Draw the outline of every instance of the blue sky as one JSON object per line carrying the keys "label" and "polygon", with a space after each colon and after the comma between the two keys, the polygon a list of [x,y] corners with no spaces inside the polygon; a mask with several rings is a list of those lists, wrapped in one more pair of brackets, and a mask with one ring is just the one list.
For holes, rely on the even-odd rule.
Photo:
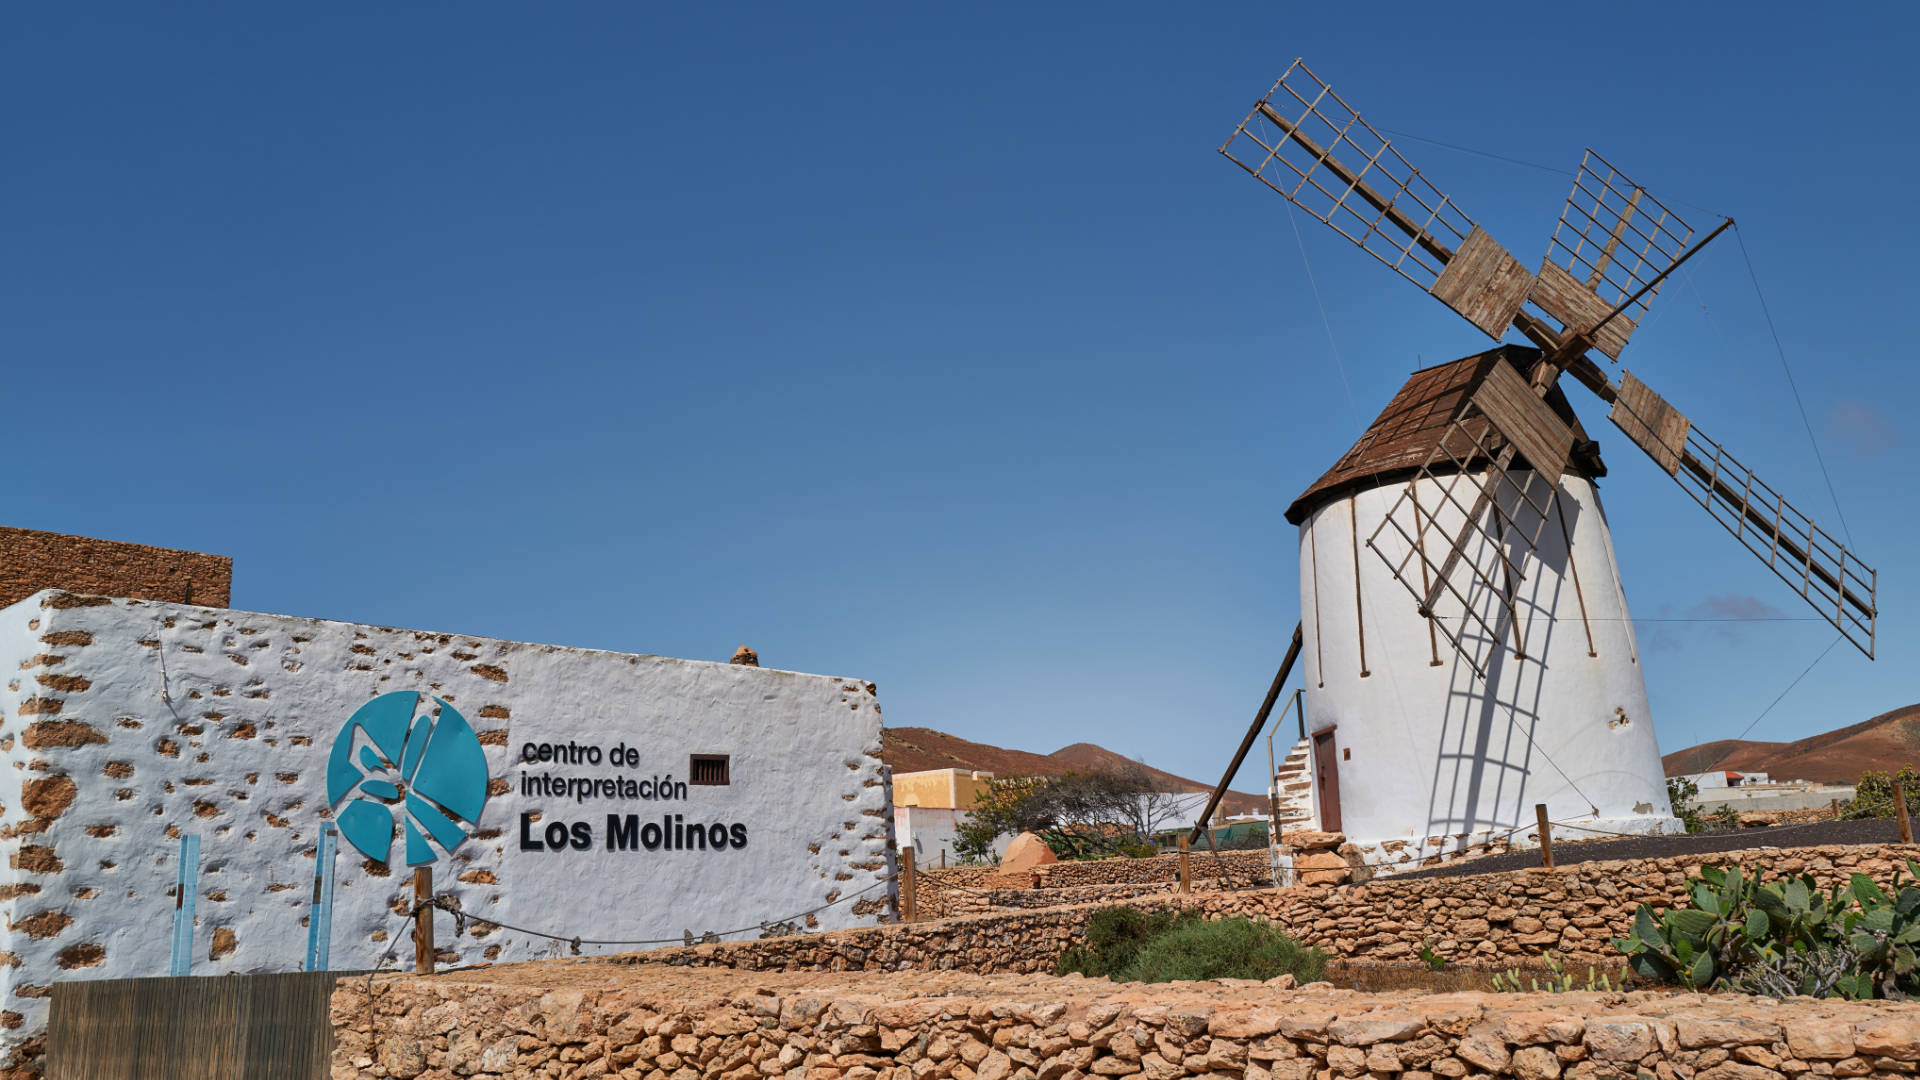
{"label": "blue sky", "polygon": [[[1282,203],[1214,152],[1288,61],[1302,55],[1378,127],[1569,171],[1590,143],[1663,198],[1738,217],[1858,551],[1882,572],[1880,660],[1838,646],[1750,735],[1789,740],[1920,700],[1909,539],[1920,525],[1911,485],[1912,344],[1916,90],[1909,56],[1920,8],[1743,4],[1388,8],[1365,24],[1329,5],[773,6],[48,6],[10,11],[0,45],[5,258],[0,260],[0,346],[7,358],[9,523],[231,554],[239,608],[717,660],[750,643],[769,665],[876,679],[888,720],[1039,751],[1091,740],[1187,775],[1214,777],[1257,705],[1298,616],[1296,534],[1281,512],[1349,443],[1411,369],[1481,349],[1479,332],[1307,219],[1304,264]],[[1738,247],[1729,233],[1662,294],[1624,361],[1836,534],[1839,524]],[[1573,392],[1613,469],[1602,489],[1636,616],[1812,615],[1605,422],[1597,401]],[[1663,749],[1739,734],[1833,638],[1825,622],[1644,623],[1643,658]],[[1401,150],[1526,263],[1539,259],[1569,178],[1404,138]]]}

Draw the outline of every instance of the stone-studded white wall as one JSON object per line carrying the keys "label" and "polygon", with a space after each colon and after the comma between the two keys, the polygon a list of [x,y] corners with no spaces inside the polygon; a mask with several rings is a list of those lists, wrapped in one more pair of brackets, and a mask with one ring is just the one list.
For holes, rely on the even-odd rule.
{"label": "stone-studded white wall", "polygon": [[[0,781],[0,833],[9,857],[0,877],[7,940],[0,944],[0,1021],[14,1046],[44,1028],[46,986],[55,979],[165,975],[180,834],[202,836],[193,974],[298,970],[303,958],[317,835],[328,818],[326,775],[331,742],[356,708],[389,690],[419,690],[450,702],[481,735],[492,793],[472,835],[433,865],[435,892],[451,893],[468,913],[590,940],[672,939],[793,918],[806,929],[878,923],[887,911],[890,822],[880,759],[881,720],[873,685],[857,680],[197,607],[42,592],[0,611],[0,661],[7,673],[0,744],[11,767]],[[336,856],[331,968],[371,968],[407,932],[395,913],[412,901],[398,833],[389,866],[369,863],[342,838]],[[730,754],[730,784],[688,787],[684,801],[523,796],[522,774],[687,779],[689,754]],[[747,844],[722,850],[608,850],[607,814],[744,825]],[[451,916],[438,917],[437,942],[447,963],[555,956],[567,946],[475,923],[457,937]],[[521,814],[536,814],[535,838],[553,821],[589,825],[591,850],[521,850]],[[522,764],[527,742],[592,744],[603,749],[601,765]],[[617,743],[641,749],[639,768],[613,768],[603,752]],[[629,951],[634,945],[583,945],[582,952]]]}

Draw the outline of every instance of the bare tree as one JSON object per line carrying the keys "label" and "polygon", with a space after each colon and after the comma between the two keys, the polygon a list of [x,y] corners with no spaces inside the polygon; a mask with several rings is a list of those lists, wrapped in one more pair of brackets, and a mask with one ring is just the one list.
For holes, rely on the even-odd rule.
{"label": "bare tree", "polygon": [[1166,829],[1191,823],[1191,817],[1204,807],[1205,794],[1182,792],[1147,768],[1143,761],[1136,761],[1109,771],[1117,788],[1133,794],[1131,804],[1123,808],[1124,821],[1141,841],[1150,841],[1152,836]]}
{"label": "bare tree", "polygon": [[1131,763],[1120,767],[1068,773],[1059,777],[994,780],[962,826],[962,845],[971,853],[983,853],[997,836],[1010,832],[1032,832],[1042,837],[1060,855],[1085,857],[1143,850],[1153,833],[1180,819],[1189,801],[1142,765]]}

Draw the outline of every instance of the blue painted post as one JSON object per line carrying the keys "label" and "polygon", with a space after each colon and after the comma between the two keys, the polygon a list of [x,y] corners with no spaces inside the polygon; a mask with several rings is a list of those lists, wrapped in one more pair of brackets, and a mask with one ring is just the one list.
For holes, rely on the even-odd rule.
{"label": "blue painted post", "polygon": [[182,836],[176,876],[176,903],[172,933],[169,975],[178,977],[190,974],[194,932],[195,904],[197,889],[197,873],[200,849],[200,838],[196,833]]}
{"label": "blue painted post", "polygon": [[313,888],[309,917],[309,936],[305,966],[307,972],[327,970],[329,960],[332,899],[334,875],[334,855],[338,833],[335,825],[329,821],[323,825],[317,846]]}

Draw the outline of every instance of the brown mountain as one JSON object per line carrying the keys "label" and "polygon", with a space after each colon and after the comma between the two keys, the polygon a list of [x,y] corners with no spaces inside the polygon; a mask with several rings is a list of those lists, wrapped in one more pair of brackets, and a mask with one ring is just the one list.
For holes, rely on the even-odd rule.
{"label": "brown mountain", "polygon": [[[972,742],[931,729],[912,727],[888,727],[883,730],[882,759],[897,772],[952,768],[993,772],[997,777],[1056,776],[1069,772],[1128,766],[1139,767],[1177,792],[1211,791],[1214,786],[1152,768],[1092,743],[1077,743],[1045,755]],[[1228,814],[1264,814],[1267,809],[1265,796],[1229,791],[1222,801]],[[1250,761],[1242,768],[1242,777],[1258,778],[1261,770]]]}
{"label": "brown mountain", "polygon": [[1831,783],[1852,783],[1866,770],[1893,771],[1905,765],[1920,763],[1920,705],[1910,705],[1849,726],[1789,743],[1731,740],[1720,740],[1666,754],[1662,761],[1668,776],[1717,770],[1765,772],[1775,780],[1803,779]]}

